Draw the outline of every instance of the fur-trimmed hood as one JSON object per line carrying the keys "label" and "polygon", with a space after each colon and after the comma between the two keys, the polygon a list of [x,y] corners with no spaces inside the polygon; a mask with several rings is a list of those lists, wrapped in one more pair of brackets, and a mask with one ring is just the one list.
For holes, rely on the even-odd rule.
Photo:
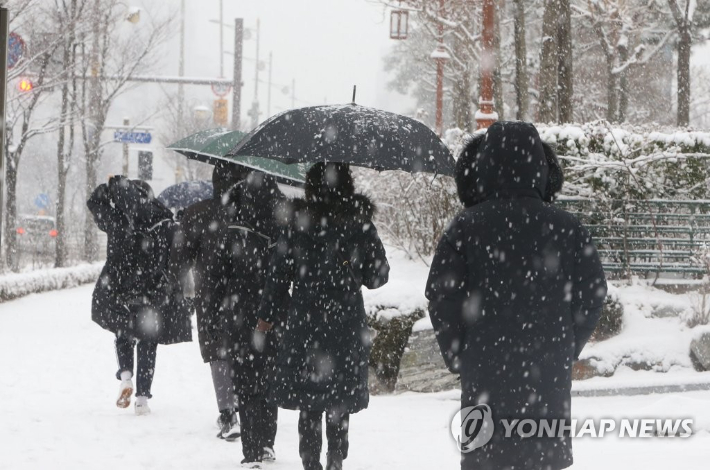
{"label": "fur-trimmed hood", "polygon": [[354,195],[333,203],[328,203],[316,201],[308,201],[304,199],[296,199],[284,203],[279,219],[294,230],[306,234],[315,239],[325,239],[334,238],[347,239],[365,226],[371,223],[376,211],[376,206],[369,197],[363,194],[354,194]]}

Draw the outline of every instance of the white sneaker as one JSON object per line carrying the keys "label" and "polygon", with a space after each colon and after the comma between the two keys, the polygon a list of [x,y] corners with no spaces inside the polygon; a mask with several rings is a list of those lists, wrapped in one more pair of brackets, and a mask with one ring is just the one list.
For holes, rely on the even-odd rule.
{"label": "white sneaker", "polygon": [[275,453],[274,449],[271,447],[264,447],[262,457],[262,461],[265,462],[273,462],[276,460]]}
{"label": "white sneaker", "polygon": [[116,402],[116,406],[120,408],[127,408],[130,404],[134,388],[133,389],[132,379],[122,380],[119,389],[119,394]]}
{"label": "white sneaker", "polygon": [[142,416],[147,415],[151,413],[151,411],[148,405],[148,401],[147,397],[140,396],[136,398],[135,407],[135,414],[138,416]]}

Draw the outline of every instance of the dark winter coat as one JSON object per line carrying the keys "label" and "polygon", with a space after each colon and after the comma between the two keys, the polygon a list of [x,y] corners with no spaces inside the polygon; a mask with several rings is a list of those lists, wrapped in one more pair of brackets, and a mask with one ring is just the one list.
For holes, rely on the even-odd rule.
{"label": "dark winter coat", "polygon": [[478,203],[458,214],[451,223],[438,245],[427,284],[430,315],[444,359],[451,370],[461,374],[463,408],[485,402],[490,406],[496,428],[491,443],[464,455],[462,468],[480,470],[527,469],[561,469],[572,464],[571,440],[567,438],[504,439],[500,419],[570,418],[570,394],[572,365],[598,322],[606,292],[605,277],[596,249],[588,232],[573,215],[542,201],[548,177],[546,160],[538,133],[532,125],[524,123],[498,123],[489,128],[476,160]]}
{"label": "dark winter coat", "polygon": [[92,319],[102,327],[117,335],[169,344],[191,340],[190,312],[182,297],[178,292],[177,285],[167,273],[170,246],[174,231],[172,213],[137,184],[123,177],[112,177],[108,184],[99,185],[86,203],[99,229],[107,233],[107,260],[93,292],[92,303]]}
{"label": "dark winter coat", "polygon": [[197,318],[198,336],[202,358],[207,363],[225,358],[220,352],[221,342],[211,334],[217,327],[209,322],[214,318],[207,309],[210,293],[204,286],[204,280],[208,273],[208,259],[216,249],[214,238],[208,240],[210,231],[219,226],[220,218],[224,216],[223,207],[223,198],[231,187],[244,178],[243,170],[236,166],[215,168],[213,175],[213,198],[193,204],[183,211],[178,230],[170,253],[170,268],[173,275],[179,279],[183,285],[187,285],[188,273],[192,270],[195,294],[194,303]]}
{"label": "dark winter coat", "polygon": [[[268,264],[279,233],[274,220],[274,210],[283,198],[274,179],[261,173],[254,173],[231,191],[227,203],[221,210],[219,226],[204,236],[204,242],[217,248],[210,253],[207,261],[208,269],[204,278],[203,289],[209,293],[205,314],[211,328],[210,335],[220,343],[220,356],[233,362],[237,393],[245,395],[265,394],[267,384],[266,375],[272,372],[276,357],[278,327],[265,334],[255,332],[258,320],[257,312],[268,273]],[[284,313],[290,297],[286,295]]]}
{"label": "dark winter coat", "polygon": [[281,235],[270,263],[270,274],[258,316],[268,322],[276,322],[292,281],[293,286],[286,326],[277,361],[277,369],[270,396],[276,404],[284,408],[316,411],[335,410],[353,413],[368,407],[368,366],[370,339],[361,290],[363,285],[371,289],[380,287],[388,281],[389,267],[383,246],[372,220],[374,206],[365,196],[355,195],[344,201],[331,204],[295,200],[291,221],[285,233]]}

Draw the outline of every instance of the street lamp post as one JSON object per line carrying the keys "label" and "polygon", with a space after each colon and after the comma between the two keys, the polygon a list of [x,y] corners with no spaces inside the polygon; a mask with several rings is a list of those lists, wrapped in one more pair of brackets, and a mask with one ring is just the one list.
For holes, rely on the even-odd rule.
{"label": "street lamp post", "polygon": [[494,0],[483,0],[482,15],[482,45],[483,47],[480,64],[481,81],[479,101],[479,108],[475,114],[475,118],[477,125],[477,129],[487,128],[497,120],[498,116],[494,108],[493,85],[493,73],[496,61],[494,47],[494,31],[495,23],[494,19],[495,11],[495,7]]}

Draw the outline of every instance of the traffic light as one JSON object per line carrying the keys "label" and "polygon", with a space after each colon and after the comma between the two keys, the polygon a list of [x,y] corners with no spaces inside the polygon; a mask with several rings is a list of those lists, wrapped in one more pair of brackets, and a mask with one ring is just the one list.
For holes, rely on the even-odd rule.
{"label": "traffic light", "polygon": [[153,151],[138,151],[138,178],[144,181],[148,181],[152,180],[153,172]]}
{"label": "traffic light", "polygon": [[33,90],[34,86],[32,81],[28,78],[21,78],[18,84],[18,90],[24,93],[30,92]]}

